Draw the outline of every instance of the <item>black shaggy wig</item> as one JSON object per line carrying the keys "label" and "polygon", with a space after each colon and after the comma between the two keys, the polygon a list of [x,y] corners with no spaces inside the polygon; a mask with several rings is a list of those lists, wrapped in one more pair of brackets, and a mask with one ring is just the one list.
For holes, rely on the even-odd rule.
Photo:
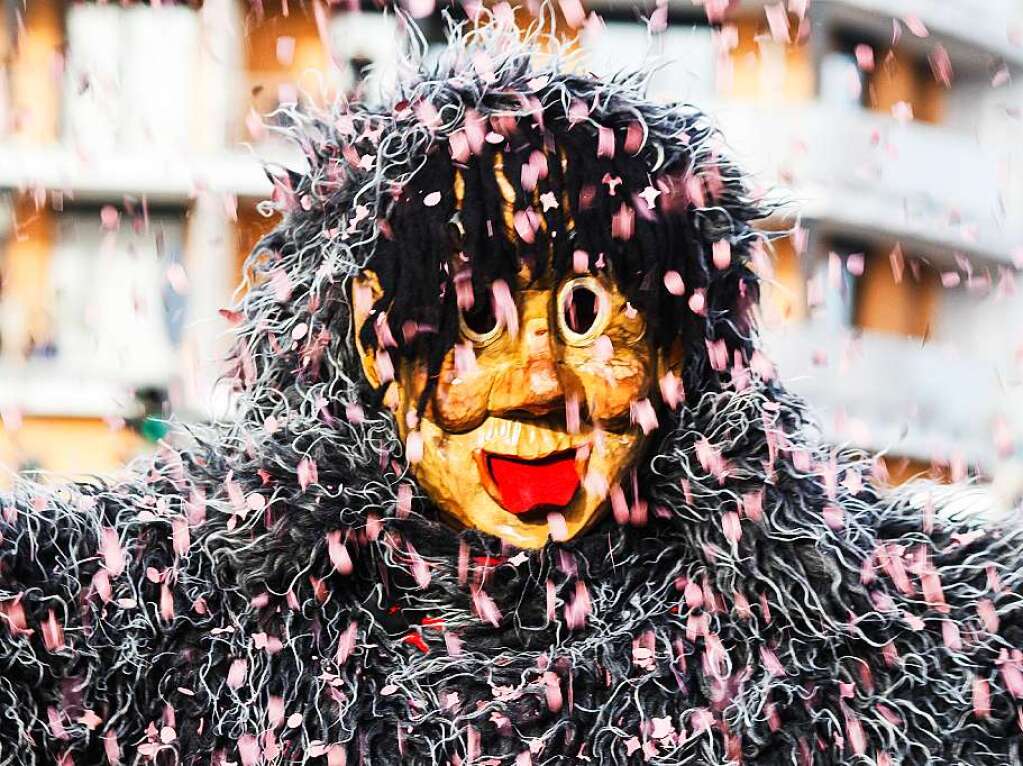
{"label": "black shaggy wig", "polygon": [[[870,459],[819,442],[802,402],[778,383],[759,351],[750,313],[758,292],[749,265],[763,244],[752,223],[760,214],[704,117],[691,108],[647,102],[638,74],[604,82],[571,72],[533,36],[493,25],[454,34],[440,65],[414,68],[385,108],[341,104],[328,115],[295,115],[291,130],[309,162],[303,173],[274,176],[281,221],[249,258],[249,287],[235,313],[239,417],[179,436],[123,479],[50,488],[27,482],[0,498],[0,765],[209,764],[447,765],[603,764],[942,765],[1022,764],[1023,578],[1019,528],[981,528],[940,509],[927,486],[892,494],[874,486]],[[525,260],[561,275],[574,267],[580,251],[595,270],[602,261],[654,325],[657,344],[684,343],[686,402],[660,413],[659,437],[636,469],[628,525],[607,518],[578,539],[519,552],[480,532],[445,528],[408,470],[394,422],[363,375],[352,329],[351,282],[366,267],[378,272],[383,290],[366,344],[437,364],[454,340],[456,279],[470,278],[478,299]],[[502,228],[502,176],[513,191],[513,233]]]}

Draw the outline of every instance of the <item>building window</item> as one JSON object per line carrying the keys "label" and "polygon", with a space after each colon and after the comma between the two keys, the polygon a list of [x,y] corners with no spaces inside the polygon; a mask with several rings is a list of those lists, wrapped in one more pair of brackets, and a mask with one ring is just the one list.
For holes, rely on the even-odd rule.
{"label": "building window", "polygon": [[77,3],[68,6],[66,18],[67,59],[65,78],[63,138],[92,152],[151,147],[182,149],[191,144],[192,96],[196,89],[195,67],[199,51],[199,27],[196,12],[185,6],[160,6]]}
{"label": "building window", "polygon": [[620,71],[639,68],[646,63],[661,63],[650,80],[648,94],[656,100],[667,102],[678,101],[701,104],[715,96],[715,58],[712,30],[707,26],[679,23],[671,24],[662,32],[650,34],[642,22],[610,19],[599,25],[590,25],[583,34],[583,46],[586,52],[585,65],[591,72],[607,78]]}
{"label": "building window", "polygon": [[[50,356],[72,371],[133,386],[165,386],[176,363],[174,352],[181,335],[187,284],[181,265],[184,236],[181,216],[152,214],[131,219],[124,217],[119,224],[102,227],[96,210],[66,212],[58,222],[50,270],[53,306]],[[108,223],[114,216],[106,212]]]}
{"label": "building window", "polygon": [[819,89],[820,99],[823,103],[842,108],[859,108],[863,106],[868,79],[853,51],[835,50],[824,53],[820,62]]}
{"label": "building window", "polygon": [[856,327],[869,331],[925,339],[931,339],[941,290],[941,277],[935,269],[919,258],[904,255],[899,247],[890,251],[885,248],[867,248],[862,262],[863,268],[855,283],[853,322]]}
{"label": "building window", "polygon": [[393,14],[359,10],[336,13],[331,19],[330,30],[330,46],[333,59],[340,70],[340,89],[346,93],[358,92],[365,100],[377,100],[396,83],[400,53],[397,22]]}

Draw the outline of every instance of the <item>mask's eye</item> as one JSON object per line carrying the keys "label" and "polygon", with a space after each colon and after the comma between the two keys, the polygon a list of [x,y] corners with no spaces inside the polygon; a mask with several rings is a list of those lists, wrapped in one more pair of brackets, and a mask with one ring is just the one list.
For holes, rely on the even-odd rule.
{"label": "mask's eye", "polygon": [[603,332],[607,325],[610,314],[611,302],[609,293],[597,279],[589,275],[569,280],[558,291],[557,304],[559,331],[566,342],[571,345],[586,345],[596,340]]}
{"label": "mask's eye", "polygon": [[487,345],[500,335],[502,327],[495,314],[491,292],[488,290],[476,296],[472,307],[466,310],[460,310],[459,317],[460,330],[463,336],[477,346]]}

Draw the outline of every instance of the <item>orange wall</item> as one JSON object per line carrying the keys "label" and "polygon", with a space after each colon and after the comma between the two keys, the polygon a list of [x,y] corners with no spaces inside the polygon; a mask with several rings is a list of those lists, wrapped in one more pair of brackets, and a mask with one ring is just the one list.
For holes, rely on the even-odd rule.
{"label": "orange wall", "polygon": [[[265,114],[277,104],[277,89],[283,84],[295,85],[317,96],[320,91],[320,80],[308,70],[324,73],[330,61],[320,39],[310,5],[291,2],[288,6],[288,16],[284,15],[279,3],[269,2],[263,4],[264,14],[261,18],[251,12],[246,19],[244,64],[251,96],[251,104],[259,114]],[[280,52],[287,53],[287,38],[294,40],[294,51],[290,61],[286,56],[282,59],[278,54],[282,38],[285,49]]]}
{"label": "orange wall", "polygon": [[[807,44],[794,42],[784,47],[784,51],[777,51],[781,43],[773,41],[762,12],[754,16],[740,18],[735,21],[738,40],[730,55],[732,68],[731,82],[723,90],[722,95],[740,100],[776,103],[794,103],[809,100],[814,96],[815,82],[814,66]],[[781,62],[771,60],[770,65],[782,64],[776,81],[764,75],[768,67],[768,58],[780,52]],[[791,24],[791,34],[795,34],[795,25]],[[790,16],[790,23],[795,18]]]}
{"label": "orange wall", "polygon": [[762,281],[762,294],[761,309],[764,320],[769,326],[775,326],[782,323],[800,321],[806,317],[806,278],[799,254],[795,250],[791,237],[783,237],[772,242],[771,274],[760,274]]}
{"label": "orange wall", "polygon": [[20,337],[4,337],[4,358],[23,357],[32,342],[41,343],[49,339],[51,328],[51,315],[52,297],[50,277],[50,263],[53,244],[53,218],[45,207],[37,211],[27,195],[22,195],[15,203],[15,224],[4,251],[0,251],[0,273],[2,277],[2,291],[0,297],[11,311],[19,316],[18,326]]}
{"label": "orange wall", "polygon": [[32,0],[26,3],[15,3],[18,12],[23,14],[23,32],[19,37],[16,51],[10,62],[11,101],[15,117],[14,136],[32,143],[47,143],[56,140],[59,131],[62,82],[62,63],[61,50],[64,43],[63,18],[63,3],[52,0]]}
{"label": "orange wall", "polygon": [[868,87],[868,97],[871,108],[890,115],[893,106],[900,101],[909,103],[912,107],[915,120],[936,124],[942,120],[944,108],[944,92],[941,85],[936,82],[926,62],[920,62],[904,54],[889,51],[883,58],[879,57],[879,64],[875,69]]}
{"label": "orange wall", "polygon": [[929,334],[939,296],[940,285],[938,275],[932,270],[921,268],[915,271],[907,265],[901,276],[901,281],[896,281],[888,253],[877,251],[870,253],[866,259],[864,273],[857,286],[856,295],[855,320],[856,325],[868,330],[922,338]]}
{"label": "orange wall", "polygon": [[107,474],[113,472],[142,450],[144,443],[132,430],[121,427],[113,427],[102,419],[46,417],[26,417],[19,427],[12,429],[0,427],[0,487],[10,485],[11,472],[31,461],[46,470],[61,474],[53,479],[62,479],[70,475]]}

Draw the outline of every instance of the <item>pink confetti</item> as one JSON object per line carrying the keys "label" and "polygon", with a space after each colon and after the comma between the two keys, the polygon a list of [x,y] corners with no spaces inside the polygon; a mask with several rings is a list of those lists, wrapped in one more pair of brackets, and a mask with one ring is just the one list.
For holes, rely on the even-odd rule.
{"label": "pink confetti", "polygon": [[160,599],[160,614],[163,620],[169,622],[173,620],[175,615],[175,608],[173,595],[168,584],[165,582],[161,584]]}
{"label": "pink confetti", "polygon": [[462,653],[462,640],[455,634],[445,630],[444,635],[445,648],[449,656],[456,657]]}
{"label": "pink confetti", "polygon": [[525,210],[519,210],[514,213],[513,222],[515,230],[521,240],[527,244],[532,244],[535,240],[535,230],[534,223],[532,219]]}
{"label": "pink confetti", "polygon": [[731,262],[731,246],[729,241],[722,239],[714,242],[712,246],[712,259],[714,264],[717,269],[722,270],[727,269]]}
{"label": "pink confetti", "polygon": [[648,435],[657,429],[658,423],[658,419],[655,411],[649,399],[644,398],[630,404],[631,420],[640,426],[644,434]]}
{"label": "pink confetti", "polygon": [[929,36],[929,32],[927,28],[918,16],[911,14],[903,17],[902,19],[906,26],[913,35],[920,38],[926,38]]}
{"label": "pink confetti", "polygon": [[316,462],[308,457],[304,457],[300,461],[297,467],[297,479],[302,490],[305,491],[309,486],[318,482],[318,471]]}
{"label": "pink confetti", "polygon": [[912,121],[914,117],[912,105],[905,101],[897,101],[891,108],[891,112],[896,121],[905,124]]}
{"label": "pink confetti", "polygon": [[661,192],[653,187],[648,185],[638,196],[644,201],[649,211],[654,211],[656,206],[656,201]]}
{"label": "pink confetti", "polygon": [[586,19],[586,12],[580,0],[559,0],[559,5],[566,23],[573,29],[577,29],[583,25]]}
{"label": "pink confetti", "polygon": [[1000,621],[995,607],[991,599],[986,598],[980,600],[977,605],[977,610],[985,629],[990,633],[995,635],[998,631]]}
{"label": "pink confetti", "polygon": [[726,345],[723,339],[711,340],[707,339],[706,343],[708,354],[708,358],[712,368],[716,371],[722,372],[727,368],[728,362],[728,354]]}
{"label": "pink confetti", "polygon": [[560,512],[552,511],[547,514],[547,522],[550,535],[555,542],[562,542],[569,538],[568,526],[564,517]]}
{"label": "pink confetti", "polygon": [[330,560],[336,571],[342,575],[346,576],[351,574],[353,570],[353,563],[346,546],[342,539],[342,532],[339,530],[332,530],[327,534],[328,550],[328,555]]}
{"label": "pink confetti", "polygon": [[407,543],[407,550],[411,565],[413,578],[421,589],[429,586],[431,580],[431,576],[428,563],[420,556],[411,543]]}
{"label": "pink confetti", "polygon": [[335,660],[338,665],[344,665],[355,649],[358,632],[358,625],[357,621],[352,621],[338,640],[338,646],[335,655]]}
{"label": "pink confetti", "polygon": [[788,16],[783,3],[778,1],[778,3],[764,6],[764,10],[768,23],[772,38],[775,42],[788,45],[790,40]]}
{"label": "pink confetti", "polygon": [[860,43],[855,46],[854,52],[857,62],[858,67],[863,71],[869,73],[874,71],[875,63],[874,50],[872,46],[864,43]]}
{"label": "pink confetti", "polygon": [[722,527],[725,538],[731,542],[736,544],[740,540],[742,535],[741,524],[738,513],[732,511],[728,511],[722,515]]}
{"label": "pink confetti", "polygon": [[578,249],[573,252],[573,272],[580,274],[586,274],[589,270],[589,256],[587,252]]}
{"label": "pink confetti", "polygon": [[543,675],[543,680],[545,688],[545,695],[548,708],[552,713],[556,713],[560,712],[563,706],[563,701],[560,680],[557,674],[547,670]]}
{"label": "pink confetti", "polygon": [[619,209],[613,216],[611,229],[613,238],[627,241],[632,239],[634,233],[635,221],[635,212],[627,203],[622,203]]}
{"label": "pink confetti", "polygon": [[951,88],[953,73],[951,60],[947,50],[940,44],[935,46],[928,57],[935,80],[946,88]]}
{"label": "pink confetti", "polygon": [[766,645],[761,647],[760,651],[761,659],[766,670],[772,675],[776,677],[784,677],[786,672],[783,664],[772,649]]}
{"label": "pink confetti", "polygon": [[172,533],[173,547],[174,551],[177,556],[182,556],[186,555],[190,546],[190,541],[189,526],[187,520],[183,517],[175,517],[172,522]]}
{"label": "pink confetti", "polygon": [[696,315],[704,316],[706,312],[706,305],[705,290],[702,288],[695,289],[688,302],[689,309]]}
{"label": "pink confetti", "polygon": [[511,337],[517,337],[518,331],[518,311],[508,285],[503,279],[497,279],[491,286],[491,291],[493,298],[494,313],[498,321]]}
{"label": "pink confetti", "polygon": [[120,215],[117,209],[111,205],[104,205],[100,211],[100,220],[102,228],[108,231],[112,231],[117,229],[119,225]]}
{"label": "pink confetti", "polygon": [[1017,649],[1012,650],[1011,660],[1004,648],[999,661],[1004,684],[1011,695],[1017,699],[1023,699],[1023,652]]}
{"label": "pink confetti", "polygon": [[98,595],[103,603],[111,603],[113,596],[108,570],[100,569],[95,574],[92,579],[92,585]]}
{"label": "pink confetti", "polygon": [[247,673],[248,665],[246,659],[240,658],[234,660],[230,666],[226,681],[229,688],[234,689],[238,689],[244,684]]}
{"label": "pink confetti", "polygon": [[991,703],[990,686],[988,680],[984,678],[975,677],[972,683],[972,693],[974,714],[979,718],[989,718],[991,711]]}
{"label": "pink confetti", "polygon": [[437,191],[434,191],[427,194],[423,199],[423,204],[427,207],[433,207],[439,204],[442,198],[441,192]]}
{"label": "pink confetti", "polygon": [[121,762],[121,750],[118,741],[116,731],[109,729],[103,736],[103,743],[104,753],[107,759],[109,766],[119,766]]}
{"label": "pink confetti", "polygon": [[104,562],[104,566],[111,576],[115,578],[119,576],[123,573],[125,566],[125,561],[123,549],[121,547],[117,534],[112,528],[104,528],[101,532],[100,551]]}
{"label": "pink confetti", "polygon": [[606,126],[600,125],[597,129],[598,137],[597,152],[597,156],[603,158],[613,158],[615,151],[615,138],[613,130]]}
{"label": "pink confetti", "polygon": [[60,622],[58,621],[54,609],[49,609],[47,618],[41,625],[41,630],[45,647],[50,652],[55,652],[63,648],[65,644],[63,628]]}
{"label": "pink confetti", "polygon": [[682,381],[672,372],[668,370],[659,380],[659,388],[662,400],[667,404],[670,409],[675,410],[684,399],[684,391]]}
{"label": "pink confetti", "polygon": [[406,455],[409,463],[416,464],[422,461],[424,448],[422,435],[420,431],[416,430],[412,430],[408,434],[406,441]]}
{"label": "pink confetti", "polygon": [[449,150],[453,160],[459,163],[467,163],[470,157],[470,150],[468,138],[465,130],[460,130],[451,134],[448,140]]}
{"label": "pink confetti", "polygon": [[585,627],[586,621],[591,611],[592,606],[590,597],[585,584],[582,580],[577,580],[575,586],[575,591],[574,596],[569,604],[565,608],[565,621],[567,626],[571,629],[576,630]]}
{"label": "pink confetti", "polygon": [[623,491],[619,484],[614,484],[609,491],[613,517],[617,523],[624,526],[629,523],[630,515],[628,504]]}
{"label": "pink confetti", "polygon": [[399,519],[407,518],[411,512],[413,493],[413,489],[411,485],[407,483],[402,483],[399,487],[397,493],[396,514]]}
{"label": "pink confetti", "polygon": [[841,507],[833,504],[827,504],[823,511],[823,517],[826,525],[833,530],[841,530],[844,526],[844,513]]}
{"label": "pink confetti", "polygon": [[861,721],[851,710],[846,709],[845,713],[846,729],[852,751],[858,756],[862,756],[866,752],[867,746],[867,741]]}
{"label": "pink confetti", "polygon": [[487,593],[481,588],[474,588],[472,592],[472,599],[474,607],[480,619],[491,624],[495,627],[500,627],[501,614],[496,605]]}
{"label": "pink confetti", "polygon": [[296,47],[296,41],[294,37],[286,36],[278,36],[276,43],[276,57],[279,63],[287,67],[293,64]]}
{"label": "pink confetti", "polygon": [[238,738],[237,747],[242,766],[256,766],[262,761],[261,750],[257,738],[251,734],[245,733]]}
{"label": "pink confetti", "polygon": [[681,276],[677,271],[669,270],[664,275],[663,280],[665,287],[670,294],[677,296],[682,296],[685,291],[685,285]]}

